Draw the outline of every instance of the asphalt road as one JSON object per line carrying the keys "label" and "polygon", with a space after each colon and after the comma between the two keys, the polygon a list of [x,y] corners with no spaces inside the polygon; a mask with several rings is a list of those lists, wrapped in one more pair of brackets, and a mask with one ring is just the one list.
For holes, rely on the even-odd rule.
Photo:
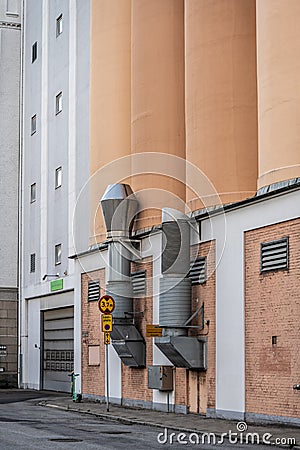
{"label": "asphalt road", "polygon": [[158,435],[163,430],[153,427],[124,424],[117,422],[105,420],[79,413],[67,412],[52,408],[37,405],[42,399],[51,398],[51,394],[47,393],[20,391],[0,391],[0,449],[4,450],[59,449],[86,450],[99,449],[103,450],[110,449],[133,449],[140,450],[147,449],[200,448],[208,450],[213,448],[224,449],[244,449],[251,448],[252,450],[265,449],[265,446],[228,444],[228,442],[218,446],[210,445],[174,444],[170,445],[170,438],[168,434],[168,443],[162,443],[166,440],[164,435],[160,436],[161,444],[157,439]]}

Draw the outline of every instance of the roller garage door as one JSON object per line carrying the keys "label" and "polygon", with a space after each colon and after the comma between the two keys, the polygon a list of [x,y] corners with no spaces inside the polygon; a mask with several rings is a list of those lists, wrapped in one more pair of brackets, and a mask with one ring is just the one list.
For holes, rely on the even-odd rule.
{"label": "roller garage door", "polygon": [[70,392],[71,380],[68,374],[73,370],[74,364],[74,307],[63,308],[44,311],[43,316],[43,389],[66,392]]}

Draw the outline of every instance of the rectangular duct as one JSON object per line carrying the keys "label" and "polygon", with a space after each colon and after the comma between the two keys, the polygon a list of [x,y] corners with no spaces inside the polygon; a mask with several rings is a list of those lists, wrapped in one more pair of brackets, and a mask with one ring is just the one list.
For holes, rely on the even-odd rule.
{"label": "rectangular duct", "polygon": [[130,367],[145,367],[146,365],[145,344],[144,340],[134,325],[114,325],[111,335],[113,347],[124,364]]}
{"label": "rectangular duct", "polygon": [[206,370],[206,342],[196,337],[180,336],[165,336],[163,337],[155,338],[155,344],[174,365],[173,366],[191,369]]}

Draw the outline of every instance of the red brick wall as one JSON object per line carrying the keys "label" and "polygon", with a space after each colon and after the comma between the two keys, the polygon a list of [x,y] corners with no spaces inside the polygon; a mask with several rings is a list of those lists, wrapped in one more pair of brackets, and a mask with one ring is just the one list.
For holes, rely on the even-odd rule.
{"label": "red brick wall", "polygon": [[178,405],[187,405],[188,403],[188,379],[187,370],[183,368],[176,368],[173,375],[175,378],[175,404]]}
{"label": "red brick wall", "polygon": [[152,275],[152,258],[150,257],[136,263],[132,263],[131,271],[133,272],[146,270],[146,296],[141,298],[134,299],[134,311],[143,313],[135,315],[135,325],[145,339],[146,343],[146,368],[130,368],[122,364],[122,397],[125,399],[131,399],[148,401],[152,402],[152,390],[148,389],[148,366],[154,364],[152,363],[153,347],[153,337],[146,338],[146,324],[152,324]]}
{"label": "red brick wall", "polygon": [[[297,219],[246,232],[244,236],[245,248],[245,341],[246,363],[246,412],[295,417],[300,417],[300,394],[292,389],[293,384],[300,381],[300,361],[299,357],[300,341],[300,300],[299,296],[300,280],[300,219]],[[260,274],[260,243],[279,239],[289,235],[289,270]],[[277,336],[277,346],[272,345],[272,336]]]}
{"label": "red brick wall", "polygon": [[[206,414],[206,408],[215,408],[215,380],[216,340],[215,307],[215,240],[191,247],[191,254],[192,258],[199,256],[207,256],[207,268],[208,280],[203,284],[192,287],[192,314],[204,303],[204,317],[205,321],[209,320],[209,326],[205,325],[205,327],[202,331],[194,329],[189,331],[190,336],[200,335],[205,336],[207,340],[207,372],[202,372],[177,368],[175,376],[175,404],[188,405],[190,412]],[[191,324],[200,326],[202,322],[201,312],[193,321]]]}
{"label": "red brick wall", "polygon": [[[82,320],[81,324],[82,330],[82,393],[103,396],[105,395],[105,352],[103,338],[103,334],[100,328],[100,314],[97,301],[88,302],[88,282],[91,280],[100,280],[101,291],[100,295],[104,295],[105,279],[105,269],[82,274],[81,280],[82,298]],[[100,345],[100,366],[88,366],[89,354],[89,345]]]}

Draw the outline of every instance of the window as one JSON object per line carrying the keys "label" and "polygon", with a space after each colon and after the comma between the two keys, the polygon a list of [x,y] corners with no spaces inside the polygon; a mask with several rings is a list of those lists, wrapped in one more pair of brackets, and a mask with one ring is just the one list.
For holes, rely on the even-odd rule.
{"label": "window", "polygon": [[61,244],[57,244],[55,247],[55,265],[57,265],[61,264]]}
{"label": "window", "polygon": [[100,283],[99,279],[98,281],[93,280],[88,282],[88,301],[98,301],[100,298]]}
{"label": "window", "polygon": [[62,92],[60,92],[60,93],[56,95],[56,101],[55,110],[56,114],[60,113],[62,110]]}
{"label": "window", "polygon": [[36,128],[37,116],[35,115],[31,117],[31,134],[32,136],[35,132],[36,134]]}
{"label": "window", "polygon": [[288,262],[289,244],[288,237],[286,237],[281,239],[273,241],[261,243],[261,273],[263,272],[288,269]]}
{"label": "window", "polygon": [[62,167],[58,167],[55,171],[55,189],[59,188],[60,186],[61,188],[62,182]]}
{"label": "window", "polygon": [[32,46],[32,64],[37,58],[37,42],[35,42]]}
{"label": "window", "polygon": [[146,295],[146,271],[139,271],[137,272],[131,273],[132,284],[133,288],[133,295],[134,297],[138,297]]}
{"label": "window", "polygon": [[57,37],[61,34],[63,29],[62,26],[63,28],[62,17],[63,17],[62,14],[56,19],[56,37]]}
{"label": "window", "polygon": [[36,254],[34,253],[30,255],[30,273],[34,273],[35,272],[36,264]]}
{"label": "window", "polygon": [[273,346],[277,345],[277,336],[272,336],[272,346]]}
{"label": "window", "polygon": [[30,192],[30,202],[32,203],[36,201],[36,183],[34,183],[31,185]]}
{"label": "window", "polygon": [[192,285],[202,284],[206,282],[207,280],[207,258],[205,257],[200,257],[191,263],[191,265],[189,274],[190,280],[191,278]]}

